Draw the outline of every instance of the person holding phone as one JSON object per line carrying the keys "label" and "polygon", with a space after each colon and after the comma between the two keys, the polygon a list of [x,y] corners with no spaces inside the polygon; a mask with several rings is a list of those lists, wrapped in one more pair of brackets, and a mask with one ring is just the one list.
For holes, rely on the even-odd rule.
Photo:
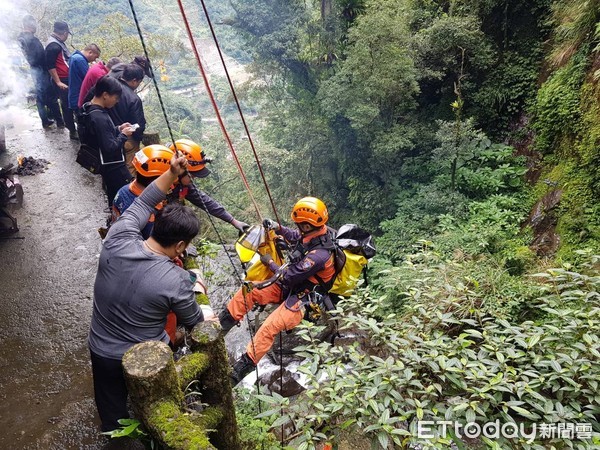
{"label": "person holding phone", "polygon": [[132,125],[128,122],[115,126],[109,114],[109,110],[116,105],[120,98],[122,90],[120,82],[106,74],[97,81],[95,88],[94,96],[91,101],[83,105],[79,127],[81,143],[98,150],[102,166],[100,171],[107,196],[109,209],[112,207],[113,199],[121,187],[129,183],[132,177],[126,166],[123,151],[123,145],[134,132]]}

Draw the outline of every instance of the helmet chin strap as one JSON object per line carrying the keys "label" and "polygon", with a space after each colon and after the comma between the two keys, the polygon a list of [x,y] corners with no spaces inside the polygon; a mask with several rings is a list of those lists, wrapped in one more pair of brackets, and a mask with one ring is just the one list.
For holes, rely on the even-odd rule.
{"label": "helmet chin strap", "polygon": [[305,238],[310,236],[311,234],[316,233],[321,230],[321,227],[314,227],[313,225],[307,224],[312,228],[308,231],[303,231],[300,227],[301,224],[297,224],[303,238],[304,237]]}

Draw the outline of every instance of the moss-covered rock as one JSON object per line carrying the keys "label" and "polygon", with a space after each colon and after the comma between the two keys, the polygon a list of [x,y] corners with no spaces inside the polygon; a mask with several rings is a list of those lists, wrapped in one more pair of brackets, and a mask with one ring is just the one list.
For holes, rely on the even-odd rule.
{"label": "moss-covered rock", "polygon": [[200,427],[205,430],[214,430],[219,424],[223,419],[225,413],[223,408],[219,406],[209,406],[200,413],[189,416],[191,421]]}

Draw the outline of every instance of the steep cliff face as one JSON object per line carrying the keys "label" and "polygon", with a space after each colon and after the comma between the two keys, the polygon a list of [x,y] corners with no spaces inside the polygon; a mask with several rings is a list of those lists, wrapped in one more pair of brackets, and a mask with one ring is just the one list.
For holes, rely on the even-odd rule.
{"label": "steep cliff face", "polygon": [[[600,251],[600,66],[599,43],[600,36],[596,30],[600,15],[595,9],[586,10],[591,2],[572,0],[560,7],[578,12],[566,17],[557,6],[555,13],[555,37],[547,58],[552,68],[545,82],[541,84],[531,109],[532,117],[531,128],[535,134],[530,151],[537,151],[542,157],[536,177],[532,177],[533,186],[532,193],[537,202],[530,216],[530,224],[534,230],[535,239],[531,247],[541,255],[554,255],[560,259],[573,259],[575,250],[588,248],[595,252]],[[551,245],[539,245],[541,241],[548,242],[548,229],[533,222],[541,215],[545,218],[539,222],[553,222],[556,235]],[[551,214],[543,207],[557,191],[562,194],[551,202]],[[587,27],[588,31],[575,36],[575,31]]]}
{"label": "steep cliff face", "polygon": [[[598,56],[583,49],[567,64],[554,72],[540,88],[534,109],[535,115],[532,126],[536,133],[533,147],[542,154],[541,169],[533,188],[535,198],[546,198],[535,205],[539,212],[532,211],[532,217],[539,213],[540,205],[546,203],[549,190],[563,193],[556,202],[551,202],[555,217],[557,237],[552,245],[539,247],[540,240],[545,241],[543,235],[548,232],[547,227],[539,230],[534,227],[535,240],[532,244],[540,254],[549,255],[548,250],[556,249],[556,257],[570,259],[575,249],[590,248],[597,252],[600,248],[600,89],[596,76]],[[557,240],[560,235],[560,245]]]}

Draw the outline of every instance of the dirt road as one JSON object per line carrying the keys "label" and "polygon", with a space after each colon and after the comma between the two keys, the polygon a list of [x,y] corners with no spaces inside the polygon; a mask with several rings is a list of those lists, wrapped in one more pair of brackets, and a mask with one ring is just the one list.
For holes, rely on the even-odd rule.
{"label": "dirt road", "polygon": [[100,449],[107,439],[98,435],[91,376],[86,340],[92,309],[92,291],[100,245],[97,229],[105,218],[105,203],[99,178],[88,173],[74,162],[77,146],[69,139],[67,130],[44,131],[33,111],[27,111],[17,117],[15,128],[7,129],[7,152],[0,155],[0,164],[15,162],[17,155],[48,159],[51,163],[45,173],[20,178],[24,189],[24,206],[17,214],[21,239],[0,240],[0,408],[0,449],[45,449]]}

